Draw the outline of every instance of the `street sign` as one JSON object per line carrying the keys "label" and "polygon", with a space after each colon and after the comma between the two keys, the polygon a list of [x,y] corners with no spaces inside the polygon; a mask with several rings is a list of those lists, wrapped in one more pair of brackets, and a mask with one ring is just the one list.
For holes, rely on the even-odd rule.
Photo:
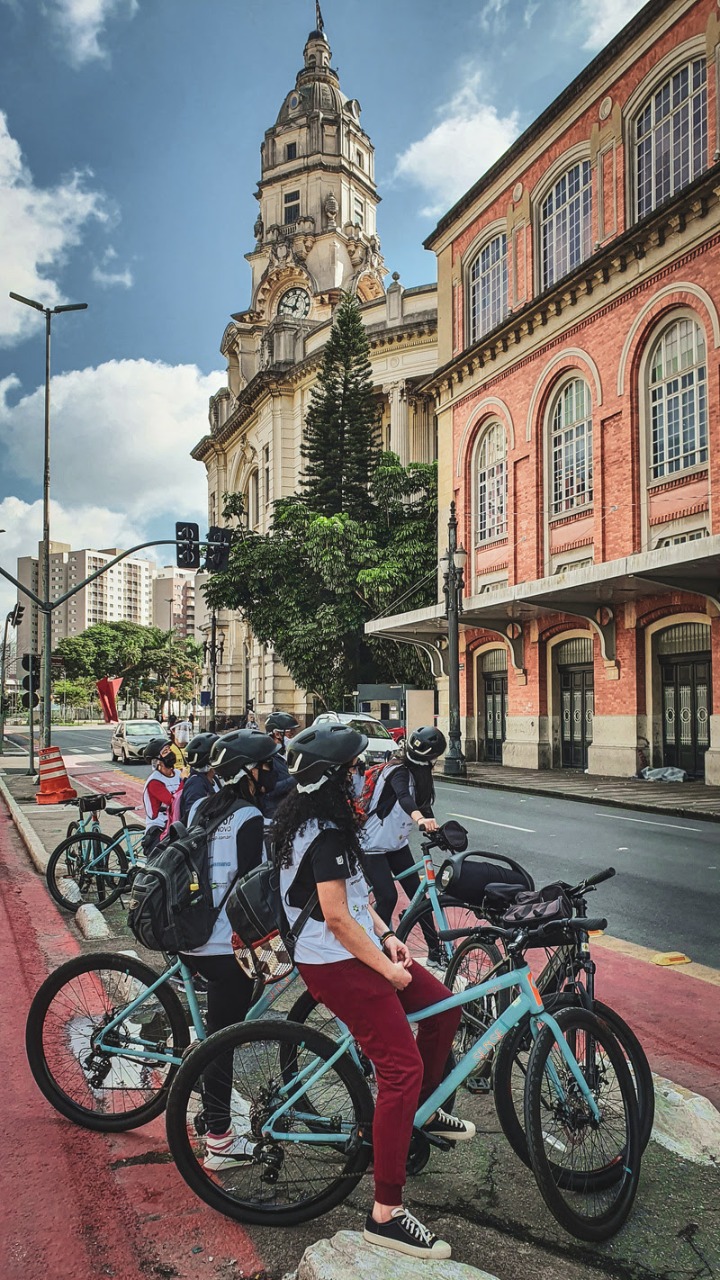
{"label": "street sign", "polygon": [[206,707],[211,705],[211,691],[207,690],[200,691],[200,706]]}

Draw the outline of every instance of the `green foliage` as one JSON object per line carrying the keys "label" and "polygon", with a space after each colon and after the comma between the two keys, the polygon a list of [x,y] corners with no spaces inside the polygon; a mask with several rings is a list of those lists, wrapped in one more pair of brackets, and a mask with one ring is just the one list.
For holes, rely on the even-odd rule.
{"label": "green foliage", "polygon": [[[58,643],[55,653],[61,658],[69,681],[87,681],[95,697],[94,682],[106,676],[123,678],[122,695],[125,699],[136,698],[155,703],[158,712],[170,686],[174,691],[173,697],[190,698],[200,675],[202,663],[202,648],[191,639],[179,640],[173,632],[154,627],[145,627],[129,622],[96,623],[77,636],[65,638]],[[54,690],[57,694],[60,682],[56,682]]]}
{"label": "green foliage", "polygon": [[65,703],[71,706],[83,706],[94,701],[96,697],[95,681],[87,678],[73,679],[59,679],[53,682],[53,694],[56,701],[60,703]]}
{"label": "green foliage", "polygon": [[[436,466],[415,464],[403,469],[394,453],[381,454],[371,475],[369,517],[361,522],[346,512],[313,512],[306,499],[288,498],[275,503],[272,532],[266,536],[246,531],[235,542],[227,572],[213,575],[205,591],[211,607],[236,609],[243,613],[260,642],[271,644],[297,684],[334,709],[342,708],[343,696],[362,682],[390,681],[431,685],[429,674],[413,648],[388,641],[368,641],[363,624],[406,594],[401,608],[420,607],[436,599]],[[242,512],[234,494],[226,496],[225,517],[230,519]]]}
{"label": "green foliage", "polygon": [[329,517],[345,513],[359,521],[371,516],[370,479],[377,455],[378,409],[373,389],[368,342],[357,299],[346,292],[335,313],[333,327],[324,351],[321,371],[312,393],[306,420],[302,452],[305,463],[305,475],[302,481],[304,502],[313,513]]}

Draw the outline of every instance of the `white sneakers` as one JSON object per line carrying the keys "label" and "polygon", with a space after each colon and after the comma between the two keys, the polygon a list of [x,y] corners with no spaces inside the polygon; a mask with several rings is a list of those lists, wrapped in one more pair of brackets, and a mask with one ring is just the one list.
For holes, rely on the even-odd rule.
{"label": "white sneakers", "polygon": [[203,1162],[205,1169],[216,1170],[231,1167],[243,1161],[251,1160],[255,1147],[255,1143],[245,1137],[237,1135],[230,1129],[225,1135],[208,1134],[206,1140],[206,1154]]}

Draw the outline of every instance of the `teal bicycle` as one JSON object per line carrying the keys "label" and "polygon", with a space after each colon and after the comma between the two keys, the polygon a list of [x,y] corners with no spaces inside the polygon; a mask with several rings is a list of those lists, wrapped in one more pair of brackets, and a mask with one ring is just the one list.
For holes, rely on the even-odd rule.
{"label": "teal bicycle", "polygon": [[[163,1112],[172,1079],[192,1041],[206,1038],[202,1002],[191,971],[179,958],[172,958],[160,974],[131,954],[100,953],[76,957],[58,968],[41,984],[31,1004],[26,1025],[26,1050],[31,1072],[42,1093],[58,1112],[76,1124],[97,1131],[124,1131],[146,1124]],[[257,990],[247,1019],[262,1019],[296,977],[295,971],[271,987]],[[174,985],[179,983],[184,996],[184,1003]]]}
{"label": "teal bicycle", "polygon": [[[290,1226],[318,1217],[346,1198],[362,1177],[372,1156],[373,1097],[366,1078],[353,1059],[351,1033],[336,1041],[297,1023],[268,1020],[256,1025],[239,1024],[214,1034],[188,1054],[171,1082],[166,1115],[168,1142],[180,1174],[201,1199],[217,1210],[243,1223]],[[486,1057],[523,1018],[529,1017],[534,1042],[528,1065],[525,1094],[525,1124],[532,1170],[547,1207],[566,1230],[580,1239],[602,1242],[616,1233],[628,1217],[636,1194],[641,1156],[637,1101],[623,1053],[608,1026],[583,1007],[565,1008],[554,1017],[546,1012],[521,951],[528,945],[528,932],[493,929],[487,932],[504,938],[512,969],[409,1016],[411,1024],[442,1011],[517,988],[513,1003],[488,1026],[415,1115],[414,1148],[450,1150],[451,1144],[424,1134],[422,1126],[468,1077],[476,1075]],[[232,1063],[231,1117],[235,1133],[254,1144],[251,1157],[215,1171],[205,1166],[209,1083],[227,1068]],[[604,928],[606,921],[583,921],[581,928]],[[468,931],[448,931],[446,942]]]}
{"label": "teal bicycle", "polygon": [[[108,805],[109,798],[125,793],[115,792],[108,795],[97,794],[80,797],[68,802],[78,807],[77,829],[54,849],[50,856],[46,871],[48,889],[55,902],[65,910],[75,911],[85,903],[96,905],[102,911],[112,905],[127,887],[133,870],[142,859],[142,842],[145,826],[128,822],[126,814],[135,812],[134,806]],[[120,829],[113,836],[101,831],[99,817],[101,811],[120,819]]]}

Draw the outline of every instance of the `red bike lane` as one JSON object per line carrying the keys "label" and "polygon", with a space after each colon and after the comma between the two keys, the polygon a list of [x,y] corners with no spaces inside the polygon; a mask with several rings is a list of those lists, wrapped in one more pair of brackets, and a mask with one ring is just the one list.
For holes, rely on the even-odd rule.
{"label": "red bike lane", "polygon": [[105,1135],[81,1129],[58,1115],[40,1094],[27,1066],[24,1047],[25,1023],[31,998],[49,971],[80,950],[63,918],[49,898],[43,882],[29,866],[27,856],[4,805],[0,802],[0,1005],[5,1083],[0,1129],[3,1157],[0,1167],[0,1271],[4,1280],[31,1280],[46,1275],[54,1280],[83,1280],[111,1276],[118,1280],[144,1280],[150,1276],[176,1277],[180,1280],[227,1280],[228,1274],[250,1276],[262,1273],[262,1263],[243,1228],[206,1208],[185,1186],[171,1163],[167,1163],[162,1121],[125,1135]]}

